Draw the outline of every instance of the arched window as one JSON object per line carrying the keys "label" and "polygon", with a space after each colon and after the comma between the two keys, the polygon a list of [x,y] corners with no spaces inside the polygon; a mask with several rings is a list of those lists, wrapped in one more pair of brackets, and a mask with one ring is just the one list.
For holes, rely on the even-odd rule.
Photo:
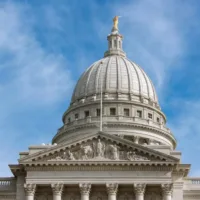
{"label": "arched window", "polygon": [[119,41],[119,47],[121,50],[121,41]]}
{"label": "arched window", "polygon": [[114,40],[114,47],[117,48],[117,40]]}

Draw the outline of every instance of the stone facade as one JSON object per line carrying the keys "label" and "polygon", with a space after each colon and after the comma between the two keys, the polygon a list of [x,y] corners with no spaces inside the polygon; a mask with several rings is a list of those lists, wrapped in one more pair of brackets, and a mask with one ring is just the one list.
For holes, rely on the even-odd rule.
{"label": "stone facade", "polygon": [[122,36],[118,31],[117,25],[115,16],[111,34],[107,37],[108,41],[108,51],[105,52],[104,58],[94,63],[81,77],[76,86],[72,97],[71,104],[63,116],[63,125],[54,137],[51,145],[46,145],[30,146],[28,151],[24,152],[20,152],[18,164],[9,166],[14,176],[10,178],[0,178],[0,200],[112,200],[200,200],[200,178],[191,178],[187,176],[190,169],[190,164],[181,164],[181,152],[176,151],[176,140],[171,132],[166,126],[166,117],[160,108],[155,90],[151,80],[139,66],[126,58],[126,55],[122,48]]}

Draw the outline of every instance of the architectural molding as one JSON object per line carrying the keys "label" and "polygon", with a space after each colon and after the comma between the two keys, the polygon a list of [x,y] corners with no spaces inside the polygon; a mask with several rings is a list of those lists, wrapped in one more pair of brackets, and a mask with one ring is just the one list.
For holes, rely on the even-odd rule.
{"label": "architectural molding", "polygon": [[24,184],[24,187],[26,196],[34,196],[36,189],[36,184]]}
{"label": "architectural molding", "polygon": [[106,183],[107,193],[110,195],[116,195],[118,190],[118,184],[116,183]]}
{"label": "architectural molding", "polygon": [[173,188],[173,184],[169,183],[171,184],[162,184],[161,187],[163,196],[170,195],[172,195]]}
{"label": "architectural molding", "polygon": [[136,195],[144,195],[146,187],[146,184],[144,183],[136,183],[138,184],[134,184],[134,191]]}
{"label": "architectural molding", "polygon": [[51,187],[54,195],[58,195],[61,196],[63,191],[63,185],[64,187],[63,183],[55,183],[50,185],[52,186]]}
{"label": "architectural molding", "polygon": [[79,186],[81,195],[89,195],[91,190],[91,183],[79,183]]}

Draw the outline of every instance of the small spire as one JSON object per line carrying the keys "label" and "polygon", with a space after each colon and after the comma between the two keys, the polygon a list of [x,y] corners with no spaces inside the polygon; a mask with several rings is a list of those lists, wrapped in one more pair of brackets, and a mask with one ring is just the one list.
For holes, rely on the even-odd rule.
{"label": "small spire", "polygon": [[117,55],[121,56],[126,57],[126,55],[122,48],[122,43],[123,37],[118,31],[118,22],[119,22],[118,20],[120,16],[115,16],[113,19],[113,26],[111,32],[112,33],[107,36],[108,44],[108,50],[104,53],[104,57],[115,55]]}

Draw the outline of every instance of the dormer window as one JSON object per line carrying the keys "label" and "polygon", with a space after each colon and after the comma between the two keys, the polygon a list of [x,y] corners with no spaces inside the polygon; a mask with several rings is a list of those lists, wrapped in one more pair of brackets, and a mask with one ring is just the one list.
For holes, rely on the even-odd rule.
{"label": "dormer window", "polygon": [[68,118],[68,123],[70,123],[71,122],[71,118]]}
{"label": "dormer window", "polygon": [[116,114],[116,108],[110,108],[110,114],[111,116],[115,116]]}

